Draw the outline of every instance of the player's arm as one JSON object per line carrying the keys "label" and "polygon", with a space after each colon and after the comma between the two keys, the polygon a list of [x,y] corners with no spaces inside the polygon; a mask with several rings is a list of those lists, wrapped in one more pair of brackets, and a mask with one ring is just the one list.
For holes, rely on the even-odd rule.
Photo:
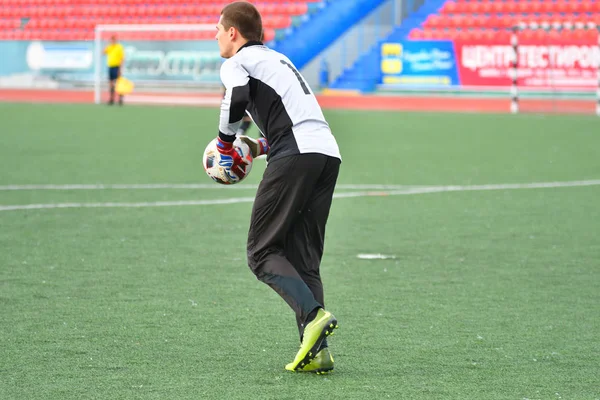
{"label": "player's arm", "polygon": [[237,136],[249,146],[253,157],[257,157],[268,153],[269,147],[266,138],[254,139],[247,136],[239,134],[245,120],[249,119],[246,114],[246,109],[250,99],[249,77],[246,71],[238,64],[232,60],[224,63],[221,69],[221,79],[225,87],[225,94],[222,100],[219,133],[218,148],[226,151],[230,151],[230,147],[233,148],[233,142]]}
{"label": "player's arm", "polygon": [[236,137],[236,133],[243,119],[250,97],[249,77],[247,71],[234,60],[230,59],[223,63],[220,73],[222,82],[225,87],[225,94],[222,100],[220,111],[219,131],[217,139],[217,148],[221,156],[223,162],[223,166],[230,166],[231,170],[239,176],[243,178],[243,170],[238,166],[245,163],[241,156],[236,150],[233,144]]}
{"label": "player's arm", "polygon": [[245,111],[250,99],[249,76],[245,69],[234,60],[228,60],[223,63],[220,73],[222,82],[225,88],[225,93],[221,103],[219,131],[219,137],[222,141],[229,142],[234,141],[239,127],[245,115]]}

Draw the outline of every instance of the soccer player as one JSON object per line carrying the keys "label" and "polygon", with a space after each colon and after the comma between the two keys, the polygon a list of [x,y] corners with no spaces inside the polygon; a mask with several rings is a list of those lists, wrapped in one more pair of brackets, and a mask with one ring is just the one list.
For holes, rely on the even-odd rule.
{"label": "soccer player", "polygon": [[315,96],[300,73],[286,56],[268,48],[261,43],[262,27],[261,15],[251,3],[235,2],[223,7],[218,25],[216,37],[222,57],[226,58],[221,68],[221,79],[226,89],[221,107],[218,140],[218,148],[221,155],[221,165],[235,173],[241,172],[239,166],[244,162],[232,145],[246,109],[264,137],[257,139],[240,136],[251,148],[254,157],[267,153],[267,166],[257,192],[251,216],[247,245],[248,265],[259,280],[267,284],[279,294],[295,312],[301,343],[300,348],[295,357],[285,368],[292,371],[326,372],[333,369],[333,360],[328,349],[326,339],[337,327],[337,320],[324,306],[323,286],[320,275],[320,264],[323,253],[325,230],[341,162],[339,148]]}
{"label": "soccer player", "polygon": [[[107,55],[107,62],[109,79],[110,95],[108,104],[110,105],[114,104],[114,99],[116,82],[121,74],[121,67],[125,59],[125,52],[123,46],[117,42],[117,38],[114,34],[110,40],[110,44],[104,49],[104,53]],[[123,105],[123,95],[119,95],[119,105]]]}

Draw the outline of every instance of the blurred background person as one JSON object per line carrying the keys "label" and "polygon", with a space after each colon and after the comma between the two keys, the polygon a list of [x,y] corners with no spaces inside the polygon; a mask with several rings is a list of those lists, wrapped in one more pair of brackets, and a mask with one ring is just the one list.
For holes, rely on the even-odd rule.
{"label": "blurred background person", "polygon": [[[103,50],[107,57],[107,61],[109,81],[109,88],[110,92],[108,105],[114,105],[115,89],[117,80],[121,75],[121,68],[125,58],[125,54],[123,46],[119,43],[118,43],[116,35],[111,35],[110,44]],[[119,93],[119,105],[123,105],[123,95]]]}

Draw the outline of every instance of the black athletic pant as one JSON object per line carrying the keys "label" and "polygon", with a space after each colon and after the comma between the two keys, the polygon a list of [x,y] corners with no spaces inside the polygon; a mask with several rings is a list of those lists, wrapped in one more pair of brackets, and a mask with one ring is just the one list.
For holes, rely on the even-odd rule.
{"label": "black athletic pant", "polygon": [[339,159],[316,153],[309,153],[284,157],[268,163],[253,206],[247,246],[248,264],[258,279],[270,286],[282,297],[295,312],[301,338],[308,314],[316,308],[324,306],[324,296],[320,273],[320,264],[324,247],[325,230],[340,165]]}
{"label": "black athletic pant", "polygon": [[[114,102],[115,87],[117,79],[120,77],[120,66],[115,66],[117,67],[109,67],[108,74],[109,74],[110,96],[109,100],[109,104],[113,104]],[[123,102],[123,96],[119,94],[119,103],[122,104]]]}

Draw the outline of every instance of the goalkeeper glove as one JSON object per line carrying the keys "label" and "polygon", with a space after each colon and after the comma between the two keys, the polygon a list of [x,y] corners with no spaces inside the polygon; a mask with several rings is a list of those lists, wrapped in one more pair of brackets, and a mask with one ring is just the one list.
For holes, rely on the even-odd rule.
{"label": "goalkeeper glove", "polygon": [[232,171],[240,180],[244,178],[246,174],[244,168],[248,163],[243,159],[243,155],[240,150],[235,147],[232,142],[223,141],[220,137],[217,137],[217,149],[221,156],[219,161],[219,165],[224,168],[227,172]]}
{"label": "goalkeeper glove", "polygon": [[248,145],[251,151],[253,158],[255,158],[261,155],[267,154],[270,148],[267,139],[263,137],[256,139],[254,139],[244,135],[242,135],[238,138]]}

